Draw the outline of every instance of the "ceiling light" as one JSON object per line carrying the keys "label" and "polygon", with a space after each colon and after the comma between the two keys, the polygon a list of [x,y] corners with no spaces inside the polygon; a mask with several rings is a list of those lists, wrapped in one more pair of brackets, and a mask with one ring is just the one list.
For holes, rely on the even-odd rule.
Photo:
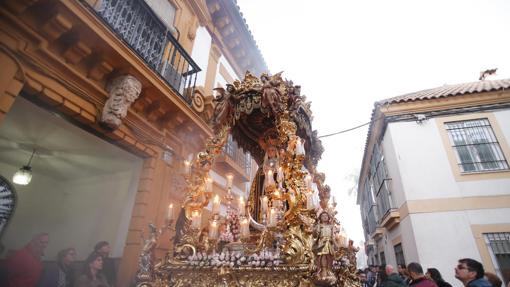
{"label": "ceiling light", "polygon": [[35,153],[34,149],[27,165],[25,165],[16,172],[13,177],[12,180],[15,184],[22,185],[28,185],[30,182],[32,178],[32,170],[30,165],[33,157]]}

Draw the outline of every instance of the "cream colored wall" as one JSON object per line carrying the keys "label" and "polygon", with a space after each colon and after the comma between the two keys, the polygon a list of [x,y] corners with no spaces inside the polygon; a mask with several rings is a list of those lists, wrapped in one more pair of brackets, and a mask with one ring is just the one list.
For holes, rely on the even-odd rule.
{"label": "cream colored wall", "polygon": [[429,120],[419,124],[413,121],[409,122],[400,122],[390,123],[387,129],[390,133],[395,151],[395,158],[391,161],[387,162],[388,166],[397,165],[400,172],[400,177],[402,184],[402,190],[405,194],[406,200],[411,200],[450,197],[456,197],[461,195],[459,188],[452,175],[447,157],[434,121]]}
{"label": "cream colored wall", "polygon": [[208,66],[210,52],[212,40],[211,36],[205,27],[199,27],[197,30],[192,52],[191,57],[195,61],[202,71],[198,73],[196,82],[196,86],[205,86],[206,78],[206,73]]}
{"label": "cream colored wall", "polygon": [[[393,264],[394,253],[391,240],[400,236],[407,264],[413,261],[421,263],[424,268],[435,267],[441,271],[445,279],[455,286],[462,286],[454,277],[453,269],[459,258],[469,257],[481,261],[489,269],[493,265],[481,254],[487,252],[486,246],[478,246],[471,226],[507,226],[510,222],[510,207],[508,196],[510,196],[510,173],[504,173],[495,178],[488,173],[462,181],[455,175],[448,154],[451,145],[444,142],[444,122],[461,119],[459,116],[442,119],[429,119],[420,124],[413,121],[389,123],[382,143],[383,149],[392,183],[392,193],[394,201],[400,209],[400,224],[391,231],[386,231],[387,239],[384,246],[387,262]],[[496,132],[503,149],[508,149],[507,143],[510,138],[510,110],[489,113],[491,122]],[[462,117],[473,118],[484,117],[486,114],[470,114]]]}
{"label": "cream colored wall", "polygon": [[406,200],[406,196],[402,185],[402,181],[400,169],[398,164],[392,164],[398,161],[398,155],[397,151],[393,142],[392,134],[390,129],[388,129],[385,134],[383,139],[381,143],[383,155],[385,156],[386,167],[388,171],[388,175],[391,179],[390,185],[390,189],[392,197],[392,201],[393,206],[397,208],[401,206]]}

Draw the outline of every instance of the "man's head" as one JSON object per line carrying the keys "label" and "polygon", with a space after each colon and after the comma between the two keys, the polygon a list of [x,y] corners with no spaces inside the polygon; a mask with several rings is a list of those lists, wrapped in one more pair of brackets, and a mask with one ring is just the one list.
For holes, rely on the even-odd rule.
{"label": "man's head", "polygon": [[420,278],[424,276],[422,267],[419,263],[413,262],[411,263],[409,263],[407,267],[407,271],[409,272],[409,275],[413,280],[416,279]]}
{"label": "man's head", "polygon": [[398,273],[400,274],[404,274],[406,272],[406,268],[405,265],[399,264],[398,265]]}
{"label": "man's head", "polygon": [[111,250],[109,243],[106,241],[101,241],[97,243],[94,248],[95,252],[103,256],[103,257],[107,257],[109,254]]}
{"label": "man's head", "polygon": [[473,259],[468,258],[464,258],[459,260],[457,265],[455,269],[455,277],[461,281],[466,285],[468,283],[473,280],[478,279],[483,277],[485,272],[484,271],[483,265],[479,262]]}
{"label": "man's head", "polygon": [[35,256],[42,257],[44,254],[44,252],[48,245],[49,241],[49,237],[48,233],[41,233],[36,235],[32,238],[32,239],[29,244],[32,251]]}
{"label": "man's head", "polygon": [[393,274],[394,272],[394,268],[393,266],[388,264],[388,265],[385,266],[385,271],[387,275]]}

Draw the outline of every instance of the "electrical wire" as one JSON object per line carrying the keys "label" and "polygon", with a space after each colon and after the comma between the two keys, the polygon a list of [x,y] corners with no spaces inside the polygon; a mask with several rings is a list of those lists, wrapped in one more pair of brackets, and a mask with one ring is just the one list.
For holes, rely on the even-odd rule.
{"label": "electrical wire", "polygon": [[384,117],[384,115],[381,115],[381,116],[373,120],[363,124],[347,129],[336,132],[333,133],[320,136],[317,137],[319,138],[323,138],[332,136],[340,134],[354,130],[355,130],[362,127],[376,122]]}

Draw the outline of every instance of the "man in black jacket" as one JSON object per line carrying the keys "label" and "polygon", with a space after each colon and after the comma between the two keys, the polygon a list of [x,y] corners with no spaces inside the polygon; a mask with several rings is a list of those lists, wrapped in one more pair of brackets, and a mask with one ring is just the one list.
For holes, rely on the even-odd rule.
{"label": "man in black jacket", "polygon": [[394,267],[391,265],[386,265],[385,270],[386,276],[387,274],[387,278],[386,280],[382,282],[381,287],[407,287],[407,286],[403,280],[399,275],[396,271],[395,273]]}

